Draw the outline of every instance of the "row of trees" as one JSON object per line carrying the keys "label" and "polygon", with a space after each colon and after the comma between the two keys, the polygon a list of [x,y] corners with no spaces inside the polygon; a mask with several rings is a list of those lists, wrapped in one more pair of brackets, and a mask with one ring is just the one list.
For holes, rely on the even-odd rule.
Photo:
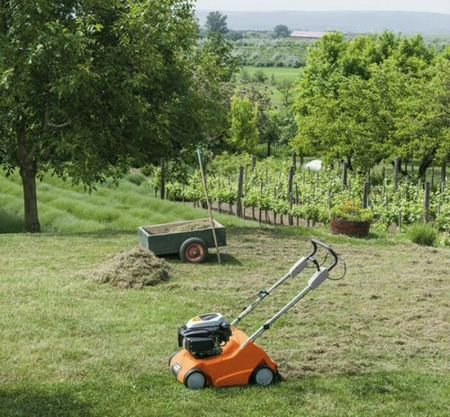
{"label": "row of trees", "polygon": [[8,172],[18,168],[23,181],[26,229],[33,232],[40,231],[36,195],[36,179],[40,173],[51,169],[60,177],[68,176],[91,187],[108,176],[117,176],[134,166],[195,154],[194,148],[201,144],[217,153],[223,150],[252,152],[257,142],[289,141],[298,154],[323,156],[328,160],[345,159],[353,167],[363,171],[381,160],[397,156],[422,159],[421,174],[432,161],[447,161],[449,146],[450,52],[437,54],[419,38],[407,39],[389,33],[346,40],[340,34],[328,34],[312,48],[307,65],[294,94],[292,84],[278,86],[284,97],[282,108],[274,112],[267,88],[250,84],[237,91],[231,80],[237,69],[232,44],[224,39],[227,18],[216,12],[211,14],[205,36],[201,37],[191,0],[150,0],[143,2],[128,0],[73,0],[56,3],[49,0],[22,3],[0,0],[0,162]]}
{"label": "row of trees", "polygon": [[347,41],[341,34],[328,34],[309,51],[308,62],[298,85],[293,106],[298,128],[297,136],[290,143],[298,153],[305,155],[320,155],[328,161],[345,160],[351,167],[364,172],[384,160],[391,160],[398,156],[405,161],[415,159],[420,161],[419,177],[423,177],[427,168],[433,163],[444,164],[448,161],[450,150],[450,48],[438,55],[432,47],[426,46],[421,36],[410,38],[396,36],[391,33],[384,33],[378,36],[363,36]]}

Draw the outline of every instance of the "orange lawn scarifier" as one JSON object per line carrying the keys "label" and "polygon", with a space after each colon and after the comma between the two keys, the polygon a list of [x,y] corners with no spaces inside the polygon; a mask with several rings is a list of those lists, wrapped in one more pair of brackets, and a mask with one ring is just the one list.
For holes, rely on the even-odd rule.
{"label": "orange lawn scarifier", "polygon": [[[182,349],[169,358],[169,367],[174,376],[188,387],[194,389],[198,389],[207,386],[224,386],[254,383],[261,385],[270,385],[278,375],[277,365],[255,341],[260,335],[310,291],[315,289],[329,277],[329,273],[338,263],[338,256],[331,247],[317,240],[312,239],[313,250],[307,257],[303,257],[293,265],[287,274],[278,281],[268,290],[258,292],[258,298],[230,323],[220,313],[211,313],[198,316],[192,319],[184,326],[178,330],[178,344]],[[237,323],[257,307],[259,303],[277,287],[288,279],[296,276],[307,266],[309,261],[316,266],[316,271],[309,280],[306,287],[274,316],[268,320],[252,335],[248,336],[236,327]],[[321,267],[314,256],[319,246],[323,247],[333,258],[332,264],[326,267]]]}

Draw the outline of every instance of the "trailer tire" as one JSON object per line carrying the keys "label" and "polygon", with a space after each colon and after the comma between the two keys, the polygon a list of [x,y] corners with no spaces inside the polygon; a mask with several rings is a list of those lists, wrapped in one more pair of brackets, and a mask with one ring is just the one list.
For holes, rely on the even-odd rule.
{"label": "trailer tire", "polygon": [[205,261],[207,257],[208,253],[208,249],[206,243],[202,239],[198,238],[190,238],[183,242],[180,248],[179,253],[180,258],[183,262],[196,263],[201,263]]}
{"label": "trailer tire", "polygon": [[256,383],[254,384],[265,386],[269,385],[274,381],[275,375],[273,371],[270,367],[266,366],[260,366],[256,368],[251,377],[251,382]]}
{"label": "trailer tire", "polygon": [[192,389],[199,389],[204,388],[204,387],[206,383],[206,376],[201,371],[194,369],[187,373],[184,379],[184,385],[189,388]]}

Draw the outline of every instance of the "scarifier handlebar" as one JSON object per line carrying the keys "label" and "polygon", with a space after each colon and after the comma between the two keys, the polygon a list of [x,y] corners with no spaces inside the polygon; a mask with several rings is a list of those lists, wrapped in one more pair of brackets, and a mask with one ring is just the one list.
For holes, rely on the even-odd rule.
{"label": "scarifier handlebar", "polygon": [[[302,270],[306,267],[308,261],[312,262],[317,268],[317,270],[309,280],[307,286],[275,315],[267,321],[240,346],[242,350],[248,343],[253,342],[265,331],[269,329],[274,322],[291,308],[310,291],[314,290],[319,286],[329,277],[329,272],[338,264],[338,257],[335,251],[328,245],[316,239],[310,239],[313,246],[313,251],[305,258],[300,259],[291,269],[289,273],[274,285],[271,290],[285,281],[288,277],[297,275]],[[333,256],[333,260],[332,264],[326,267],[321,267],[314,256],[317,251],[319,246],[325,249]],[[255,308],[257,304],[262,301],[261,297],[256,305],[248,307],[232,324],[233,325],[239,321],[243,316],[247,314]]]}
{"label": "scarifier handlebar", "polygon": [[[328,272],[335,267],[338,261],[337,255],[331,247],[324,243],[316,239],[311,239],[311,241],[313,248],[312,252],[306,257],[301,258],[292,266],[287,274],[280,279],[271,287],[267,290],[262,290],[257,293],[257,299],[240,313],[231,323],[232,327],[238,323],[261,303],[263,299],[289,278],[293,278],[303,271],[307,266],[309,261],[313,263],[317,268],[317,272],[312,276],[308,282],[309,290],[307,291],[317,288],[328,276]],[[328,251],[333,256],[334,260],[333,264],[326,268],[321,269],[319,264],[314,257],[318,249],[318,246],[322,247]]]}
{"label": "scarifier handlebar", "polygon": [[334,259],[333,264],[326,268],[329,272],[330,271],[337,265],[338,261],[338,257],[335,251],[328,245],[316,239],[311,239],[311,242],[314,248],[312,254],[308,255],[308,259],[313,258],[314,254],[317,252],[318,246],[320,246],[327,250],[333,257]]}

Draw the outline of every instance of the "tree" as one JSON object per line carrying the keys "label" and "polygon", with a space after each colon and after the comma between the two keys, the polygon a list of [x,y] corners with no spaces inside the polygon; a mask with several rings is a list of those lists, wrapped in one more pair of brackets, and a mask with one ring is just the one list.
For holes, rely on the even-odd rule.
{"label": "tree", "polygon": [[196,43],[197,29],[190,0],[152,0],[145,2],[135,2],[130,0],[78,1],[63,1],[37,0],[33,2],[20,2],[0,0],[0,148],[4,156],[3,166],[9,173],[18,167],[23,183],[26,231],[40,232],[36,193],[36,177],[41,172],[49,170],[62,177],[69,176],[76,182],[82,182],[91,187],[106,177],[124,172],[133,162],[158,160],[162,156],[176,155],[182,147],[193,143],[197,138],[199,123],[198,110],[200,105],[199,96],[193,87],[189,56]]}
{"label": "tree", "polygon": [[276,84],[276,86],[277,90],[281,93],[283,100],[282,102],[283,106],[287,107],[291,106],[293,102],[294,86],[294,81],[285,79],[280,82]]}
{"label": "tree", "polygon": [[223,34],[227,33],[228,29],[226,19],[227,21],[227,16],[225,15],[221,15],[223,14],[218,11],[211,11],[207,16],[205,25],[207,29],[208,32],[217,32]]}
{"label": "tree", "polygon": [[205,141],[210,148],[217,148],[223,141],[227,135],[229,128],[229,120],[230,98],[233,94],[233,87],[230,82],[233,76],[237,72],[236,60],[232,53],[233,48],[232,44],[228,41],[218,32],[210,32],[198,48],[194,57],[193,70],[195,75],[197,92],[201,95],[202,106],[201,110],[202,118],[202,130],[198,136]]}
{"label": "tree", "polygon": [[280,38],[285,38],[290,36],[291,32],[287,26],[285,25],[278,25],[274,27],[274,31],[275,37]]}
{"label": "tree", "polygon": [[259,87],[254,83],[242,88],[237,92],[237,96],[243,99],[248,99],[257,115],[257,126],[259,139],[261,143],[274,142],[277,140],[277,130],[273,119],[270,114],[272,107],[272,102],[270,98],[271,90],[266,86]]}
{"label": "tree", "polygon": [[245,151],[249,153],[253,152],[258,142],[258,110],[256,106],[255,110],[248,98],[241,98],[236,95],[231,99],[230,122],[230,134],[229,143],[234,150],[239,151]]}
{"label": "tree", "polygon": [[442,114],[432,110],[431,103],[438,103],[439,99],[432,100],[430,84],[434,54],[431,49],[426,47],[421,37],[403,38],[386,33],[379,36],[363,36],[346,42],[340,34],[328,34],[311,49],[307,65],[296,91],[294,106],[298,127],[297,136],[290,142],[299,153],[320,155],[331,162],[337,159],[346,160],[350,166],[363,172],[385,159],[418,157],[421,161],[421,174],[436,156],[440,134],[437,114]]}
{"label": "tree", "polygon": [[400,150],[398,157],[412,156],[420,161],[418,172],[419,178],[425,178],[426,171],[434,161],[440,164],[448,162],[450,151],[450,60],[441,57],[419,77],[408,75],[409,83],[404,87],[407,92],[400,104],[399,116],[396,121],[396,133],[394,138]]}

